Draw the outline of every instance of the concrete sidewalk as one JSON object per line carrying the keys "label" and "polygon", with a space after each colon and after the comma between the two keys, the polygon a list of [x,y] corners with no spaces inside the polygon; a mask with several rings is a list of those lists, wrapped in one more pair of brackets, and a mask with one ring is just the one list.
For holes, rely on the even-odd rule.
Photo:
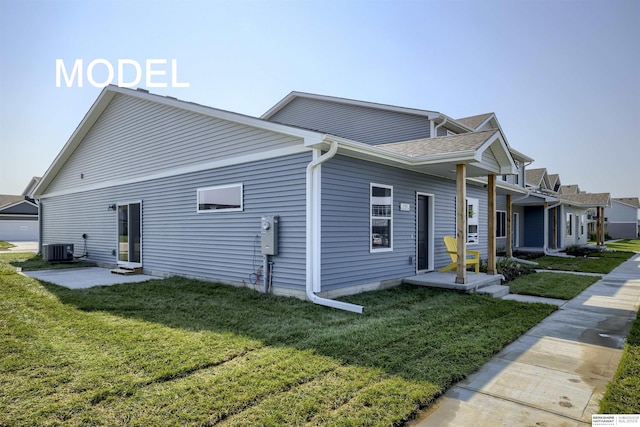
{"label": "concrete sidewalk", "polygon": [[446,392],[426,411],[410,424],[414,426],[475,426],[479,427],[514,426],[588,426],[599,408],[599,402],[615,372],[622,354],[625,338],[640,306],[640,254],[636,254],[572,300],[563,305],[554,313],[500,352],[478,371]]}

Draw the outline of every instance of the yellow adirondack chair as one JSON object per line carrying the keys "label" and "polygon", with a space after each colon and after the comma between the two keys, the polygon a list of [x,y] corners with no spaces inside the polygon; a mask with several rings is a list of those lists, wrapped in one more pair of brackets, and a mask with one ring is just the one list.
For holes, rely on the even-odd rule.
{"label": "yellow adirondack chair", "polygon": [[[457,268],[457,242],[455,237],[451,236],[445,236],[444,241],[447,251],[451,258],[452,262],[448,265],[438,270],[440,272],[444,272],[449,270],[453,270]],[[465,264],[468,266],[473,264],[475,267],[475,273],[479,273],[480,261],[480,251],[472,250],[466,250],[467,256],[472,256],[472,258],[466,258]]]}

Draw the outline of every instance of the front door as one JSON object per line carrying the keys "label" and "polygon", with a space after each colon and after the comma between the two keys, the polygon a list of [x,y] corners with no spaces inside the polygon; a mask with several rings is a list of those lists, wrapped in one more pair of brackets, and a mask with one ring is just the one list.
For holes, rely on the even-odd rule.
{"label": "front door", "polygon": [[417,267],[418,271],[433,270],[433,195],[417,194]]}
{"label": "front door", "polygon": [[134,267],[139,267],[143,264],[141,263],[142,243],[142,202],[133,202],[135,203],[118,204],[118,250],[117,257],[119,265],[124,265]]}

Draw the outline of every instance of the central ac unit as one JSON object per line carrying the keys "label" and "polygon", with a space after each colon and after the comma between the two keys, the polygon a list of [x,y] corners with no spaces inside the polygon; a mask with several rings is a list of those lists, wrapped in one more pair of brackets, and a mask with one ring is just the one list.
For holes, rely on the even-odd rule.
{"label": "central ac unit", "polygon": [[47,244],[43,245],[42,250],[42,254],[43,260],[48,262],[63,261],[69,261],[73,260],[74,246],[73,244],[64,243],[62,244]]}

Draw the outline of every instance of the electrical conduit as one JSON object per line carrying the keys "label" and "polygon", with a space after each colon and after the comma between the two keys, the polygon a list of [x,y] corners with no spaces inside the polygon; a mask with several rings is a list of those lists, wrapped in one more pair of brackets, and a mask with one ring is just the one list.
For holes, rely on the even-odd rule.
{"label": "electrical conduit", "polygon": [[320,238],[321,226],[320,222],[321,216],[320,193],[320,165],[335,156],[339,144],[335,141],[330,141],[330,147],[329,151],[320,156],[313,159],[308,165],[306,171],[306,296],[312,303],[362,314],[364,307],[362,306],[320,297],[314,293],[314,283],[320,283],[320,249],[321,251]]}

